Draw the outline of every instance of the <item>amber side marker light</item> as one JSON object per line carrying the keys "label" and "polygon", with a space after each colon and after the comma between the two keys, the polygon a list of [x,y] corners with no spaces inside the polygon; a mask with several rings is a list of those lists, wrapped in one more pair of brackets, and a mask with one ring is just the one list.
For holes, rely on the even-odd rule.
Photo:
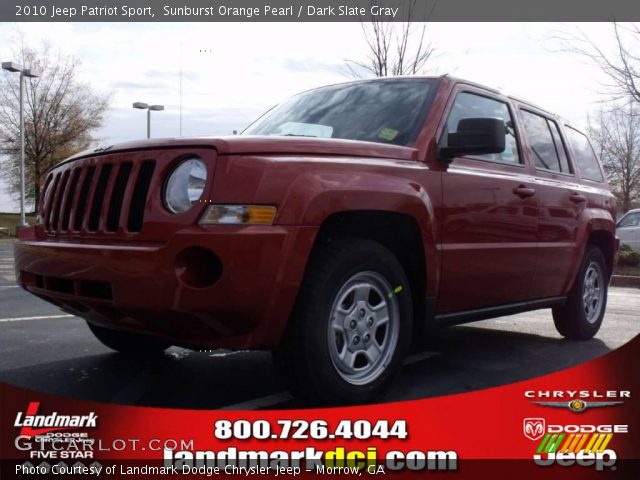
{"label": "amber side marker light", "polygon": [[276,214],[276,207],[272,206],[254,205],[209,205],[206,209],[199,222],[202,225],[272,225]]}

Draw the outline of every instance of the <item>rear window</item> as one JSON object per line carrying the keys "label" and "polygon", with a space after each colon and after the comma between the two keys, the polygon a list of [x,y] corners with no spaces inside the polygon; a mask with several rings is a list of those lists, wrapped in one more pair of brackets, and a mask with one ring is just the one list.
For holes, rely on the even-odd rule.
{"label": "rear window", "polygon": [[566,131],[569,143],[573,152],[575,158],[575,162],[582,178],[597,182],[603,182],[604,178],[597,158],[589,141],[585,135],[572,128],[567,126]]}

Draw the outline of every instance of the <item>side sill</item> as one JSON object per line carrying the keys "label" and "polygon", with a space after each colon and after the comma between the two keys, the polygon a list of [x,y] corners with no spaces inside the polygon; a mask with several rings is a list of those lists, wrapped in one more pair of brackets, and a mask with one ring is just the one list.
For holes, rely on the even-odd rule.
{"label": "side sill", "polygon": [[547,308],[560,307],[564,305],[567,297],[561,296],[559,297],[552,297],[490,307],[459,312],[456,312],[433,316],[435,326],[442,327],[456,325],[521,313],[524,312]]}

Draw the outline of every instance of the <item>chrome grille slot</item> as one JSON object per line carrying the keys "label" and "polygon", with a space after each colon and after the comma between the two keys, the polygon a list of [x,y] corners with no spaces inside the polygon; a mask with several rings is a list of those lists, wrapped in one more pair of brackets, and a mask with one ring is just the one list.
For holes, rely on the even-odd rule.
{"label": "chrome grille slot", "polygon": [[52,186],[47,200],[47,204],[45,208],[45,225],[47,230],[52,230],[51,224],[53,208],[58,191],[58,187],[60,179],[60,173],[58,173],[53,181],[53,186]]}
{"label": "chrome grille slot", "polygon": [[120,223],[121,211],[128,180],[130,176],[132,168],[132,162],[126,162],[121,164],[120,164],[111,196],[107,218],[107,223],[106,227],[107,231],[116,232]]}
{"label": "chrome grille slot", "polygon": [[85,174],[75,211],[74,226],[74,230],[80,231],[82,228],[89,193],[95,172],[95,167],[90,167],[85,170]]}
{"label": "chrome grille slot", "polygon": [[93,197],[93,201],[89,215],[88,228],[89,231],[97,231],[99,226],[100,215],[105,198],[108,183],[113,166],[112,164],[104,164],[101,169]]}
{"label": "chrome grille slot", "polygon": [[141,166],[137,178],[131,202],[127,227],[130,232],[138,232],[142,229],[146,199],[155,167],[155,162],[151,161],[144,161]]}
{"label": "chrome grille slot", "polygon": [[61,222],[61,229],[67,231],[70,227],[70,221],[71,211],[78,184],[81,171],[81,169],[79,168],[74,169],[69,184]]}

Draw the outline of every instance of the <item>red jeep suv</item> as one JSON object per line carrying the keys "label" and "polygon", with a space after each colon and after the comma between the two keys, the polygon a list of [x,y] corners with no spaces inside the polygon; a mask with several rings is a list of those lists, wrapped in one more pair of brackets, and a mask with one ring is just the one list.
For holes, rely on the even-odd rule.
{"label": "red jeep suv", "polygon": [[551,114],[526,102],[472,83],[445,76],[374,79],[318,88],[296,96],[270,110],[238,136],[137,141],[77,154],[54,168],[47,177],[36,226],[21,230],[16,247],[16,269],[20,284],[30,292],[85,320],[102,343],[120,352],[150,354],[177,345],[197,350],[215,348],[269,349],[294,391],[332,403],[364,402],[385,387],[399,370],[412,338],[429,325],[450,325],[549,307],[559,333],[570,339],[591,339],[602,323],[617,242],[615,235],[615,202],[587,136]]}

